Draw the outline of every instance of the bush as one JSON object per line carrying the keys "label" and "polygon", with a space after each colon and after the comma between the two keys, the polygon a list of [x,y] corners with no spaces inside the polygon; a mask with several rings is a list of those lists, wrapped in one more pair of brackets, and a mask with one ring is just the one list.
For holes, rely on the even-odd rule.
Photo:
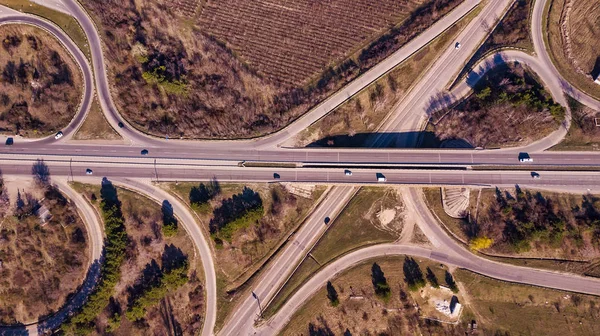
{"label": "bush", "polygon": [[489,238],[485,237],[478,237],[473,239],[472,239],[469,244],[470,249],[474,251],[477,251],[491,247],[493,243],[493,240]]}
{"label": "bush", "polygon": [[329,299],[332,306],[335,307],[338,305],[339,305],[339,300],[337,292],[335,288],[330,281],[328,281],[326,286],[327,290],[327,298]]}
{"label": "bush", "polygon": [[455,281],[454,280],[452,275],[450,272],[446,271],[445,274],[445,281],[448,287],[455,293],[459,292],[458,291],[458,288]]}
{"label": "bush", "polygon": [[423,275],[419,265],[413,258],[405,257],[403,266],[403,270],[405,278],[404,279],[407,284],[409,289],[414,291],[420,288],[425,286],[425,280],[423,279]]}
{"label": "bush", "polygon": [[375,293],[376,295],[385,300],[388,300],[391,294],[391,291],[386,279],[384,273],[378,264],[374,263],[372,266],[372,283],[374,287]]}
{"label": "bush", "polygon": [[241,193],[223,201],[221,206],[213,211],[213,217],[209,224],[210,231],[213,237],[219,236],[221,238],[229,241],[237,230],[248,226],[262,218],[264,211],[260,195],[249,188],[245,187]]}

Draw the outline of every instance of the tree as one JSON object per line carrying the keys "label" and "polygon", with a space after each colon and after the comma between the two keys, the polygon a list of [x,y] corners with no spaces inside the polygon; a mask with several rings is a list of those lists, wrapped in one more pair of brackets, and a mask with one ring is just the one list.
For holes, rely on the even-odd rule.
{"label": "tree", "polygon": [[174,215],[172,205],[166,200],[164,200],[161,207],[162,215],[163,222],[162,231],[165,236],[169,237],[173,236],[177,234],[178,226],[178,221]]}
{"label": "tree", "polygon": [[337,292],[335,288],[329,280],[327,283],[327,296],[332,306],[335,307],[339,304],[339,300]]}
{"label": "tree", "polygon": [[377,263],[373,263],[372,268],[372,283],[374,287],[376,295],[384,299],[388,299],[390,295],[390,288],[385,277],[384,273],[381,268]]}
{"label": "tree", "polygon": [[426,277],[432,287],[437,288],[439,288],[439,285],[438,280],[436,276],[433,272],[430,267],[427,267],[427,272]]}
{"label": "tree", "polygon": [[50,171],[48,167],[45,163],[43,159],[37,159],[37,161],[33,164],[32,169],[32,174],[36,183],[40,186],[45,187],[49,185],[50,183]]}
{"label": "tree", "polygon": [[452,274],[448,271],[446,271],[445,274],[445,281],[449,288],[455,293],[459,292],[458,291],[458,288],[455,281],[454,280]]}
{"label": "tree", "polygon": [[425,285],[425,280],[423,279],[423,275],[418,263],[414,259],[407,256],[404,262],[403,269],[405,278],[404,279],[408,286],[409,290],[417,290]]}

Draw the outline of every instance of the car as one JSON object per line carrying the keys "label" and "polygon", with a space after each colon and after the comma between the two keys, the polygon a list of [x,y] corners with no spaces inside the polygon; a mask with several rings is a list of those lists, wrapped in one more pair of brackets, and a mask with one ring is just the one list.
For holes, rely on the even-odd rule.
{"label": "car", "polygon": [[540,174],[536,172],[531,172],[531,177],[534,179],[540,179]]}
{"label": "car", "polygon": [[86,175],[92,175],[93,173],[92,169],[86,169]]}
{"label": "car", "polygon": [[331,220],[330,217],[325,217],[324,220],[324,224],[327,225],[329,224]]}
{"label": "car", "polygon": [[14,144],[14,139],[11,137],[10,137],[6,139],[5,145],[9,146]]}
{"label": "car", "polygon": [[124,123],[122,122],[118,122],[118,126],[119,128],[123,128],[124,127]]}
{"label": "car", "polygon": [[385,176],[382,173],[378,173],[376,174],[377,178],[377,182],[386,182],[387,180]]}
{"label": "car", "polygon": [[141,155],[148,155],[149,151],[147,149],[143,149],[141,152]]}
{"label": "car", "polygon": [[346,176],[352,176],[352,172],[349,170],[345,170],[344,172]]}
{"label": "car", "polygon": [[64,132],[60,131],[55,135],[55,139],[59,139],[63,137],[63,133]]}
{"label": "car", "polygon": [[280,174],[276,173],[274,173],[273,176],[274,179],[280,179]]}
{"label": "car", "polygon": [[455,49],[460,49],[461,45],[460,42],[456,42],[455,45]]}

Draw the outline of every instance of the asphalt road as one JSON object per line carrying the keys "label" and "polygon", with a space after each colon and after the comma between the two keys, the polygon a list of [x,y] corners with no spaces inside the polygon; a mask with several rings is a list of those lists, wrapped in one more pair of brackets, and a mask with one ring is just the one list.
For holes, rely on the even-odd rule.
{"label": "asphalt road", "polygon": [[269,265],[266,271],[254,284],[251,293],[247,293],[246,299],[237,306],[235,310],[228,318],[224,327],[218,334],[222,335],[239,335],[253,330],[254,321],[261,316],[259,301],[263,308],[270,302],[287,279],[307,254],[317,240],[327,228],[325,217],[335,218],[354,194],[356,189],[350,186],[340,188],[333,188],[322,203],[316,208],[300,229],[288,241],[283,251]]}

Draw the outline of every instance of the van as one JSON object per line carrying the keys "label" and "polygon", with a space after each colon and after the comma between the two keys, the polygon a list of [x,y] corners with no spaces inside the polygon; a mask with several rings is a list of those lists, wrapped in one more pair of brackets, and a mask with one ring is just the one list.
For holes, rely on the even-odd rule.
{"label": "van", "polygon": [[387,179],[386,178],[383,174],[379,173],[376,174],[377,178],[377,182],[386,182]]}

